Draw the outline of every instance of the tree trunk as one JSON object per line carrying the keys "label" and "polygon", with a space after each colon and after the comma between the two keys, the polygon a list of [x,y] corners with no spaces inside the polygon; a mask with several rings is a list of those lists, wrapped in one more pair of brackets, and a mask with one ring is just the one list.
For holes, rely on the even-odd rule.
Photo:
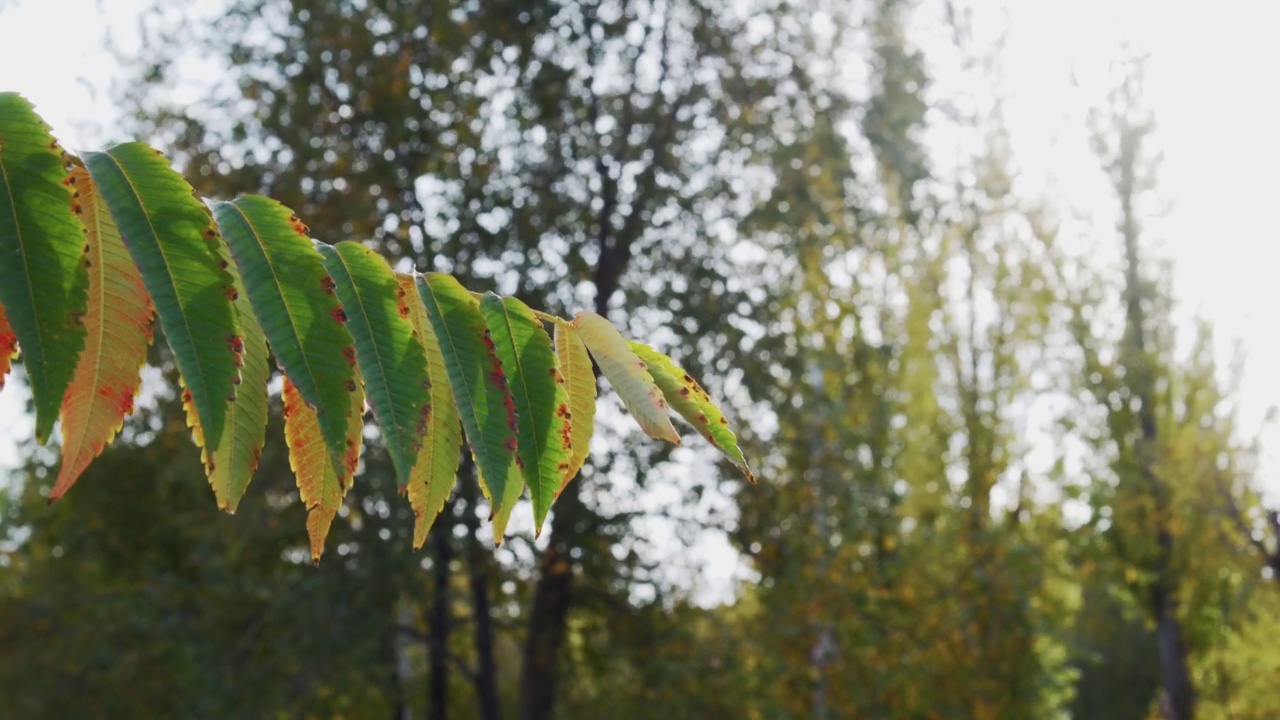
{"label": "tree trunk", "polygon": [[467,529],[468,571],[472,605],[474,640],[477,657],[474,680],[481,720],[502,720],[502,711],[498,693],[496,661],[494,655],[494,634],[487,568],[492,556],[490,549],[484,546],[478,536],[480,523],[476,512],[478,505],[478,496],[473,476],[473,462],[468,452],[464,457],[459,473],[461,478],[459,494],[466,502],[463,524]]}
{"label": "tree trunk", "polygon": [[579,528],[586,512],[580,497],[578,482],[567,486],[557,502],[555,524],[551,544],[539,561],[539,577],[530,614],[527,640],[524,649],[521,691],[521,720],[545,720],[553,716],[558,666],[566,632],[567,617],[572,601],[574,571],[571,548],[578,545]]}
{"label": "tree trunk", "polygon": [[1152,593],[1152,601],[1157,619],[1157,641],[1161,666],[1162,683],[1164,687],[1164,696],[1161,705],[1167,720],[1191,720],[1194,716],[1194,690],[1187,662],[1187,652],[1180,622],[1177,617],[1177,603],[1173,593],[1158,582]]}
{"label": "tree trunk", "polygon": [[1170,527],[1169,489],[1156,472],[1155,454],[1158,450],[1158,422],[1156,414],[1155,372],[1150,360],[1146,332],[1147,312],[1143,305],[1149,293],[1141,271],[1141,252],[1139,245],[1141,226],[1134,203],[1139,191],[1138,167],[1143,142],[1151,126],[1128,124],[1121,131],[1115,177],[1121,208],[1119,229],[1122,238],[1126,267],[1124,298],[1126,307],[1126,351],[1123,363],[1126,379],[1139,402],[1138,417],[1140,435],[1134,451],[1142,475],[1154,500],[1158,556],[1154,568],[1156,576],[1151,586],[1151,612],[1156,621],[1157,642],[1164,693],[1160,707],[1168,720],[1193,720],[1195,696],[1181,624],[1177,617],[1176,592],[1169,573],[1176,540]]}
{"label": "tree trunk", "polygon": [[450,567],[453,555],[452,534],[454,524],[453,505],[452,500],[445,505],[431,532],[432,543],[435,551],[433,570],[433,590],[427,623],[428,627],[428,720],[448,720],[448,643],[451,630],[451,606],[449,589]]}

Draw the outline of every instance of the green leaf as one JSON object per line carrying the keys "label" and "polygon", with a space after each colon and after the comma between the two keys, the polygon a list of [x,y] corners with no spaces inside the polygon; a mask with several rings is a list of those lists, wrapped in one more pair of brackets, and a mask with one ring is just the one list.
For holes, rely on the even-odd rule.
{"label": "green leaf", "polygon": [[646,364],[649,372],[672,408],[727,457],[734,466],[739,469],[752,484],[757,480],[749,467],[737,443],[737,439],[724,415],[712,401],[708,393],[686,372],[667,356],[642,343],[631,342],[631,348]]}
{"label": "green leaf", "polygon": [[85,321],[87,332],[86,344],[64,398],[61,411],[62,461],[57,480],[49,496],[50,501],[59,500],[120,430],[125,417],[132,413],[135,396],[141,385],[141,371],[152,339],[153,307],[138,269],[130,257],[114,221],[87,171],[78,167],[73,169],[71,177],[78,193],[82,220],[89,233],[84,237],[89,250],[84,260],[89,276],[89,299]]}
{"label": "green leaf", "polygon": [[374,251],[358,243],[347,241],[334,247],[320,246],[325,266],[335,281],[337,295],[345,310],[365,388],[400,482],[407,483],[418,452],[430,409],[428,367],[423,347],[415,337],[409,307],[400,297],[396,276],[388,264]]}
{"label": "green leaf", "polygon": [[234,305],[243,333],[243,350],[239,384],[236,390],[236,401],[229,406],[223,433],[224,440],[213,453],[206,445],[203,428],[191,402],[190,393],[184,387],[183,402],[188,424],[192,428],[193,438],[202,451],[202,460],[218,507],[228,513],[234,513],[257,468],[265,440],[268,411],[267,383],[270,376],[269,356],[266,338],[255,316],[237,269],[231,262],[229,247],[219,243],[219,257],[225,261],[236,291]]}
{"label": "green leaf", "polygon": [[590,448],[590,441],[594,432],[594,419],[596,408],[596,381],[588,352],[575,327],[570,323],[557,320],[554,329],[554,341],[558,362],[559,371],[563,379],[569,402],[571,435],[571,450],[569,466],[562,477],[556,496],[575,478],[587,458]]}
{"label": "green leaf", "polygon": [[74,200],[63,152],[29,102],[16,93],[0,93],[0,302],[6,309],[9,323],[21,346],[35,404],[37,441],[44,443],[50,434],[85,341],[86,332],[82,322],[86,310],[88,278],[83,263],[85,229],[77,219],[78,201]]}
{"label": "green leaf", "polygon": [[271,199],[259,196],[243,196],[232,202],[221,202],[214,205],[214,215],[231,249],[255,313],[276,358],[306,403],[317,410],[318,422],[335,467],[343,473],[342,460],[348,428],[351,395],[359,390],[356,378],[356,357],[351,336],[346,328],[346,313],[335,296],[335,282],[329,275],[307,229],[288,208]]}
{"label": "green leaf", "polygon": [[[439,340],[445,368],[468,440],[482,478],[482,487],[493,504],[494,531],[495,539],[502,538],[511,498],[519,496],[519,472],[510,472],[517,449],[516,433],[517,427],[515,404],[509,389],[505,372],[497,356],[478,303],[454,277],[440,273],[429,273],[417,279],[417,288],[436,336]],[[515,484],[514,494],[508,487]]]}
{"label": "green leaf", "polygon": [[399,298],[409,309],[415,335],[424,348],[431,383],[430,396],[431,411],[425,428],[425,436],[406,486],[406,491],[415,516],[413,545],[415,549],[422,547],[433,523],[447,501],[456,483],[458,466],[461,457],[462,435],[459,415],[445,367],[442,350],[424,306],[419,298],[414,276],[401,274],[397,276]]}
{"label": "green leaf", "polygon": [[143,278],[185,385],[192,393],[192,402],[206,432],[205,439],[208,448],[219,448],[241,361],[243,340],[232,302],[236,290],[218,255],[217,231],[213,228],[206,207],[192,195],[192,189],[158,152],[140,143],[126,143],[101,152],[85,153],[84,161],[102,195]]}
{"label": "green leaf", "polygon": [[645,432],[652,437],[667,440],[678,445],[680,441],[679,436],[671,424],[665,399],[648,371],[647,364],[634,353],[627,342],[613,325],[596,313],[580,312],[575,317],[574,326],[604,375],[609,380],[625,406]]}
{"label": "green leaf", "polygon": [[510,390],[515,402],[518,429],[517,444],[517,464],[530,491],[534,512],[535,534],[540,534],[543,523],[569,469],[572,443],[568,398],[551,339],[532,310],[516,298],[505,298],[489,293],[482,300],[481,307],[499,358],[510,378]]}
{"label": "green leaf", "polygon": [[349,395],[346,411],[348,433],[344,440],[344,451],[337,464],[328,452],[316,410],[306,402],[294,384],[286,377],[283,390],[285,434],[291,468],[294,472],[301,499],[308,512],[306,524],[310,541],[313,563],[318,565],[331,524],[341,505],[358,466],[363,428],[361,419],[364,400],[363,393],[359,389]]}

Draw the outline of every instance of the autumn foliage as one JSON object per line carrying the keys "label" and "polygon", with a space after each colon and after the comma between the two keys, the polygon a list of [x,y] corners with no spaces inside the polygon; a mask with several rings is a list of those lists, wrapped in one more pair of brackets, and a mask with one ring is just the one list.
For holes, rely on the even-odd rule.
{"label": "autumn foliage", "polygon": [[516,503],[527,486],[539,532],[554,501],[583,465],[594,425],[595,387],[591,358],[648,435],[679,444],[671,409],[720,450],[748,479],[755,480],[722,413],[696,382],[666,355],[626,339],[603,316],[582,311],[572,321],[537,312],[515,298],[470,292],[446,273],[396,273],[381,255],[355,241],[321,244],[292,210],[267,197],[248,195],[229,201],[202,201],[160,153],[139,142],[74,156],[63,151],[30,104],[16,93],[0,93],[0,382],[18,349],[34,396],[37,440],[46,443],[61,418],[63,465],[49,498],[58,500],[111,441],[132,409],[157,319],[181,377],[186,416],[219,508],[233,513],[256,469],[265,440],[271,360],[284,376],[285,434],[298,487],[306,507],[313,559],[319,561],[329,527],[358,469],[366,409],[371,412],[416,518],[414,544],[419,547],[453,487],[464,437],[479,471],[480,487],[491,505],[494,541],[500,542]]}

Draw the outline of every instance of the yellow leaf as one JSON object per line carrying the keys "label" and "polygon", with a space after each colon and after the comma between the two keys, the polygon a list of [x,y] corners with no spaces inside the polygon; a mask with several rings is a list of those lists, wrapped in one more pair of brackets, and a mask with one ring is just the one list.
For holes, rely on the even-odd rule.
{"label": "yellow leaf", "polygon": [[594,431],[594,418],[596,406],[596,382],[587,350],[574,326],[567,322],[557,321],[554,330],[554,344],[561,374],[569,400],[570,416],[571,454],[568,468],[563,476],[557,496],[579,472],[589,453],[590,441]]}
{"label": "yellow leaf", "polygon": [[125,417],[131,413],[141,381],[140,374],[152,337],[153,307],[139,271],[128,252],[118,228],[87,171],[77,166],[70,175],[82,208],[81,219],[87,229],[85,262],[89,275],[88,304],[84,322],[87,332],[85,346],[63,399],[61,410],[63,443],[63,458],[59,475],[48,499],[58,500],[119,431]]}
{"label": "yellow leaf", "polygon": [[625,406],[645,432],[652,437],[680,444],[680,439],[669,419],[667,405],[663,395],[648,371],[646,363],[633,352],[627,341],[609,321],[594,312],[580,312],[576,316],[573,324],[604,375],[609,380]]}

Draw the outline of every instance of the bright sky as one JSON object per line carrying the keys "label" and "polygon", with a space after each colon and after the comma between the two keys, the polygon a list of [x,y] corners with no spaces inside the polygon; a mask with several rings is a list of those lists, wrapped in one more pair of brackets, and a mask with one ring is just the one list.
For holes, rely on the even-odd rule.
{"label": "bright sky", "polygon": [[[1175,284],[1185,319],[1197,314],[1213,321],[1224,362],[1238,338],[1247,354],[1241,401],[1243,432],[1257,434],[1267,407],[1280,401],[1280,339],[1273,313],[1280,304],[1280,233],[1269,211],[1280,184],[1274,180],[1280,160],[1280,102],[1273,73],[1280,64],[1280,45],[1271,37],[1280,25],[1280,3],[1228,0],[1211,5],[1137,0],[1079,0],[1070,4],[1011,0],[981,4],[980,12],[996,18],[1006,11],[1011,30],[1005,60],[1007,115],[1023,167],[1056,175],[1063,193],[1078,210],[1100,200],[1097,164],[1084,142],[1084,108],[1103,94],[1107,66],[1123,39],[1153,52],[1148,67],[1148,101],[1157,114],[1165,157],[1161,178],[1163,194],[1175,203],[1165,221],[1151,226],[1153,237],[1176,264]],[[104,91],[122,72],[100,47],[107,31],[126,49],[137,45],[136,17],[150,0],[21,0],[0,2],[0,90],[17,90],[33,101],[67,148],[89,147],[108,134],[116,114]],[[19,420],[25,399],[13,383],[0,393],[0,466],[16,462],[16,441],[29,436],[28,424]],[[1280,469],[1280,431],[1267,435],[1266,467]],[[1080,82],[1080,90],[1070,83],[1073,72]]]}

